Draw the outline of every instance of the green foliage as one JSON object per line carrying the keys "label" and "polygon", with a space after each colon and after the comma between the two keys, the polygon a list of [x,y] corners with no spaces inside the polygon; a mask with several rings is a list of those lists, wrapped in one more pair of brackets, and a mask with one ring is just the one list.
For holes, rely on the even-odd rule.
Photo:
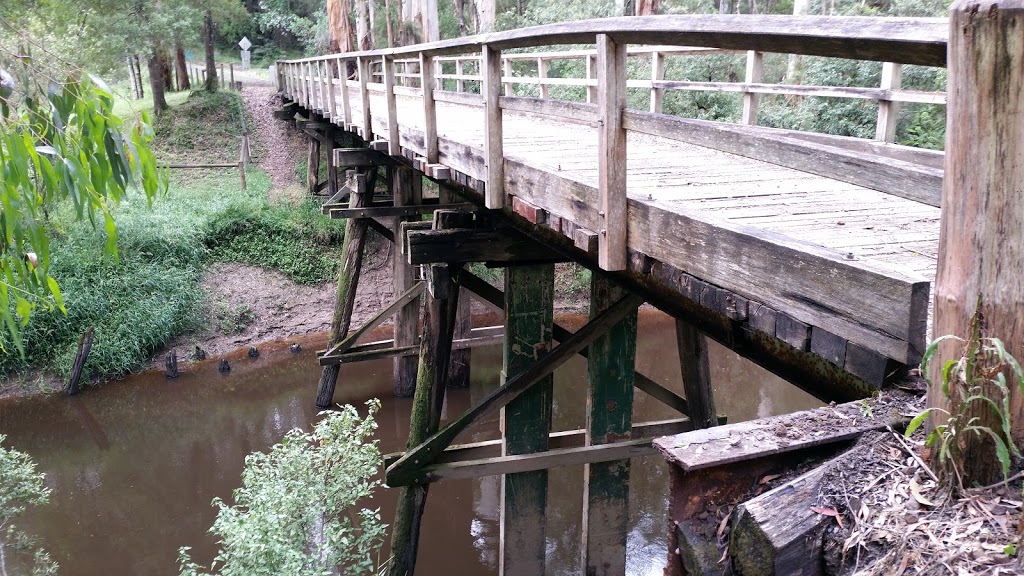
{"label": "green foliage", "polygon": [[307,201],[294,208],[284,205],[263,205],[236,204],[211,219],[207,243],[212,260],[238,262],[269,267],[278,270],[297,283],[310,285],[329,281],[334,277],[338,259],[336,248],[342,244],[345,224],[324,218],[319,211],[319,203]]}
{"label": "green foliage", "polygon": [[324,3],[319,0],[259,0],[260,11],[253,15],[260,31],[268,34],[283,33],[291,36],[299,43],[304,46],[307,54],[315,54],[327,49],[327,20]]}
{"label": "green foliage", "polygon": [[249,306],[245,304],[233,307],[222,299],[214,303],[214,314],[217,325],[217,329],[224,334],[236,334],[242,332],[247,327],[255,321],[255,315]]}
{"label": "green foliage", "polygon": [[130,128],[113,113],[113,94],[101,80],[74,71],[56,80],[51,69],[37,67],[26,49],[14,55],[0,42],[0,77],[4,78],[0,94],[0,198],[0,229],[6,249],[0,252],[0,317],[10,338],[4,340],[24,352],[21,331],[35,307],[64,310],[63,294],[55,278],[50,275],[50,239],[45,222],[48,211],[61,202],[70,203],[76,218],[104,228],[106,240],[104,247],[116,260],[118,231],[111,210],[134,189],[141,189],[150,202],[167,183],[157,171],[155,157],[148,146],[153,134],[145,115]]}
{"label": "green foliage", "polygon": [[155,134],[154,149],[160,153],[162,160],[200,158],[205,162],[237,162],[239,154],[241,135],[245,128],[254,124],[246,110],[241,97],[237,92],[225,91],[212,92],[201,90],[191,92],[183,103],[157,118],[154,126]]}
{"label": "green foliage", "polygon": [[[310,434],[295,428],[267,453],[254,453],[247,457],[241,487],[234,492],[234,505],[229,505],[218,498],[214,500],[219,515],[210,531],[219,538],[221,547],[208,572],[225,576],[309,576],[340,573],[347,575],[370,574],[374,572],[374,555],[386,532],[378,510],[362,509],[355,511],[358,502],[370,497],[381,482],[373,478],[380,468],[381,458],[376,441],[369,441],[376,427],[373,417],[380,405],[377,400],[368,402],[369,414],[362,419],[353,406],[343,406],[337,411],[325,412]],[[180,550],[181,575],[198,576],[207,572],[189,559],[188,547]]]}
{"label": "green foliage", "polygon": [[[945,421],[937,423],[927,436],[926,445],[938,448],[938,458],[944,478],[951,483],[955,479],[957,488],[964,489],[964,470],[963,453],[970,436],[991,438],[995,454],[1001,466],[1004,478],[1008,477],[1011,463],[1011,456],[1021,456],[1011,438],[1010,385],[1007,380],[1008,374],[1016,380],[1016,384],[1024,393],[1024,374],[1019,363],[1009,354],[998,338],[981,338],[977,314],[972,321],[971,332],[960,357],[946,361],[941,370],[942,380],[940,384],[941,393],[949,400],[950,410],[934,407],[928,408],[911,421],[905,433],[908,437],[932,415],[941,414]],[[962,340],[952,336],[945,336],[934,341],[925,352],[921,365],[921,374],[927,374],[929,365],[941,342],[949,339]],[[981,423],[981,419],[975,415],[979,404],[985,410],[990,409],[999,425],[995,430]],[[937,385],[929,380],[929,387]]]}
{"label": "green foliage", "polygon": [[[56,574],[58,566],[43,549],[36,544],[34,539],[16,527],[12,522],[28,508],[48,504],[50,492],[44,485],[44,475],[36,470],[35,464],[27,454],[11,449],[7,449],[0,445],[0,567],[7,574],[7,561],[17,566],[19,561],[30,570],[30,574],[37,576]],[[0,444],[5,440],[5,436],[0,433]]]}

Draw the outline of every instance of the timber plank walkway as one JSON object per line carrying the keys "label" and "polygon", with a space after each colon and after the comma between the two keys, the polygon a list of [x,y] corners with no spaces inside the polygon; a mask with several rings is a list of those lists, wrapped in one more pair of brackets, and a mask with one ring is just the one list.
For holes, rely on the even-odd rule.
{"label": "timber plank walkway", "polygon": [[[908,64],[943,65],[947,30],[942,20],[885,18],[806,19],[807,29],[792,33],[793,19],[654,17],[586,22],[584,26],[566,24],[381,51],[333,55],[280,63],[278,81],[287,100],[297,103],[313,121],[333,124],[432,177],[432,166],[440,166],[468,200],[521,215],[526,205],[538,240],[551,230],[569,239],[591,262],[610,272],[620,271],[656,290],[669,290],[690,301],[650,301],[678,315],[694,316],[700,329],[790,379],[833,381],[851,374],[860,380],[838,396],[849,399],[878,386],[921,359],[928,330],[930,284],[935,274],[939,227],[942,154],[879,142],[756,127],[756,92],[869,98],[879,102],[879,136],[894,130],[882,123],[892,101],[944,103],[944,94],[883,89],[765,85],[750,71],[765,47],[780,46],[793,53],[852,56]],[[749,50],[747,83],[735,85],[657,80],[657,65],[651,82],[628,79],[619,58],[684,49],[706,54],[709,48],[636,47],[636,54],[607,39],[614,34],[663,44]],[[626,108],[625,91],[639,86],[655,92],[667,89],[716,89],[744,92],[744,126],[692,120]],[[510,59],[529,58],[529,54],[509,54],[506,60],[491,46],[528,47],[543,41],[582,42],[589,36],[598,46],[589,58],[587,78],[522,78],[511,74]],[[588,87],[588,103],[512,96],[513,83],[558,84]],[[458,56],[455,75],[442,73],[442,56],[481,50],[484,56]],[[782,342],[796,349],[798,358],[778,347]],[[452,79],[460,85],[455,92],[443,89]],[[351,63],[348,81],[337,78]],[[549,50],[537,58],[559,58]]]}

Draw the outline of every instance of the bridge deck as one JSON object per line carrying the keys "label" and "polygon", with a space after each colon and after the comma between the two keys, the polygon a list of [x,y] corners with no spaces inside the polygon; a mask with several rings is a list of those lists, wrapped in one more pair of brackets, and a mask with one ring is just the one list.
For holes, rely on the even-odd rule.
{"label": "bridge deck", "polygon": [[[929,282],[934,279],[940,212],[936,207],[831,178],[675,139],[627,130],[627,244],[630,251],[643,254],[675,271],[675,276],[659,279],[707,308],[707,284],[728,296],[728,317],[824,359],[877,385],[890,370],[888,360],[914,365],[923,351],[928,322]],[[546,210],[562,228],[600,231],[603,222],[598,207],[598,131],[595,124],[504,109],[502,113],[505,192]],[[484,109],[477,95],[437,93],[436,118],[441,163],[464,175],[476,192],[484,192]],[[418,89],[397,88],[396,96],[400,146],[408,153],[425,155],[423,103]],[[370,83],[371,135],[363,134],[365,139],[386,139],[390,129],[383,85]],[[353,130],[358,130],[361,106],[359,82],[348,81],[348,95]],[[313,105],[333,122],[342,126],[340,82],[333,82],[339,110],[335,118]],[[706,296],[686,291],[695,278]],[[766,309],[771,322],[753,318]]]}

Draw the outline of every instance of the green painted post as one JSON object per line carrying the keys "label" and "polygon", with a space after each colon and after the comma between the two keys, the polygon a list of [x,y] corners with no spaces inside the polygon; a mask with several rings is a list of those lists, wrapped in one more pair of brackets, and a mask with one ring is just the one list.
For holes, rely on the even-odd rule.
{"label": "green painted post", "polygon": [[[506,379],[520,374],[552,348],[552,335],[554,286],[554,266],[550,264],[511,267],[505,270],[505,329],[503,374]],[[505,576],[545,574],[545,512],[547,497],[547,470],[504,475],[502,487],[502,495],[499,573]],[[549,375],[504,407],[502,413],[505,455],[531,453],[547,450],[552,416],[553,377]]]}
{"label": "green painted post", "polygon": [[[586,436],[588,445],[598,445],[628,439],[631,431],[638,312],[634,311],[591,344],[588,350],[588,380]],[[582,561],[586,575],[625,575],[625,567],[630,463],[628,459],[585,465],[584,476],[583,538],[581,547]],[[626,291],[603,276],[594,274],[591,286],[591,319],[625,296]]]}

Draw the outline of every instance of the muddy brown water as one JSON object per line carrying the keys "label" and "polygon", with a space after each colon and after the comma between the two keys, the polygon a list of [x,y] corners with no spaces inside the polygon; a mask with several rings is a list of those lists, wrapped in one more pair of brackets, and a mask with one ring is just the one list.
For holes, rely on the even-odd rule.
{"label": "muddy brown water", "polygon": [[[214,361],[201,362],[175,381],[153,372],[106,384],[72,399],[61,396],[0,400],[0,433],[9,436],[4,445],[28,452],[45,472],[52,496],[50,505],[28,512],[19,525],[39,536],[65,575],[176,575],[178,547],[192,546],[194,558],[207,563],[214,555],[215,541],[207,532],[216,515],[210,501],[217,496],[227,499],[238,484],[245,454],[271,446],[293,427],[309,428],[318,413],[312,403],[319,374],[313,353],[319,339],[306,337],[302,354],[289,355],[285,343],[269,346],[257,360],[236,352],[229,375],[218,374]],[[420,547],[418,574],[484,575],[497,573],[500,477],[445,481],[431,487]],[[717,408],[734,422],[818,406],[816,399],[719,346],[712,344],[711,363]],[[660,576],[665,562],[667,467],[658,456],[634,459],[631,471],[627,573]],[[549,574],[579,574],[582,465],[550,470],[547,521]],[[391,360],[343,365],[335,401],[356,404],[376,396],[382,400],[378,432],[382,453],[404,448],[411,400],[391,398]],[[680,389],[673,320],[657,311],[641,310],[637,369],[661,384]],[[584,424],[586,363],[576,357],[555,373],[554,421],[556,430],[581,428]],[[444,417],[460,414],[497,386],[501,362],[500,346],[473,350],[471,387],[449,391]],[[641,392],[636,393],[634,422],[676,417],[675,413]],[[465,434],[459,441],[478,441],[498,437],[496,416]],[[381,488],[374,500],[386,522],[393,515],[395,492]],[[584,317],[562,317],[566,324],[581,325]]]}

